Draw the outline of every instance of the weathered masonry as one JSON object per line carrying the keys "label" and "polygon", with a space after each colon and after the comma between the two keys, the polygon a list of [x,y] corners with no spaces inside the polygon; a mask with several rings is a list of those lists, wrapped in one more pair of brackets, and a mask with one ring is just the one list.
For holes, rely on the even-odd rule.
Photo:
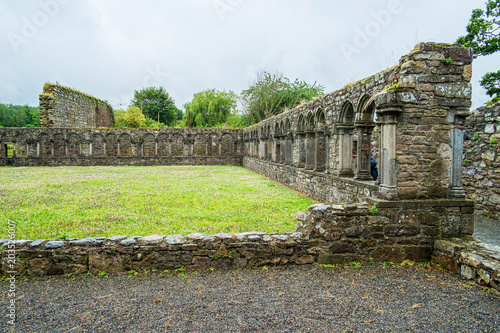
{"label": "weathered masonry", "polygon": [[3,163],[14,166],[107,165],[242,165],[242,156],[238,152],[238,131],[215,129],[163,129],[159,130],[147,129],[120,129],[114,128],[92,129],[60,128],[38,128],[34,129],[20,128],[10,129],[3,133],[0,128],[0,136],[2,143],[0,147],[0,154],[5,156],[9,153],[8,149],[9,145],[13,146],[12,158],[3,158]]}
{"label": "weathered masonry", "polygon": [[[242,158],[243,166],[281,182],[316,199],[330,203],[357,202],[375,197],[390,200],[446,198],[465,198],[465,191],[462,185],[463,128],[471,102],[471,89],[470,85],[472,53],[469,49],[457,45],[420,43],[395,66],[370,77],[323,96],[287,112],[240,131],[171,129],[158,131],[137,129],[77,129],[68,122],[62,128],[38,129],[0,129],[0,165],[21,165],[168,164],[192,164],[192,156],[197,157],[197,164],[222,164],[226,161],[214,162],[213,157],[232,156]],[[370,175],[370,154],[378,159],[379,178],[375,182]],[[44,91],[54,91],[53,101],[59,100],[58,86],[49,85]],[[79,100],[75,100],[76,109],[81,109]]]}
{"label": "weathered masonry", "polygon": [[[336,91],[244,130],[245,157],[244,166],[284,183],[321,201],[332,202],[360,201],[368,197],[377,197],[389,200],[406,199],[465,198],[465,192],[462,183],[463,126],[471,103],[471,89],[470,84],[472,55],[470,50],[459,46],[430,43],[424,43],[416,46],[412,52],[401,59],[399,64],[389,69]],[[370,173],[370,155],[374,155],[379,161],[379,178],[375,182]]]}
{"label": "weathered masonry", "polygon": [[[241,267],[270,264],[339,263],[374,259],[378,261],[425,260],[448,258],[433,245],[443,239],[468,237],[474,230],[474,202],[466,199],[462,183],[464,136],[464,127],[471,103],[472,51],[459,45],[420,43],[393,67],[243,130],[207,129],[167,129],[163,130],[61,127],[34,129],[0,129],[0,165],[28,166],[35,165],[113,165],[224,164],[242,165],[329,205],[312,206],[299,224],[296,233],[269,235],[261,233],[173,236],[120,237],[62,241],[56,240],[18,241],[24,274],[32,275],[105,270],[113,271],[188,266],[197,267]],[[379,177],[375,181],[371,175],[371,154],[378,160]],[[498,281],[498,270],[491,273],[492,281]]]}
{"label": "weathered masonry", "polygon": [[483,108],[473,111],[466,121],[464,155],[464,184],[467,191],[467,198],[476,201],[475,212],[493,219],[500,220],[500,152],[499,148],[500,138],[500,102],[490,107]]}
{"label": "weathered masonry", "polygon": [[112,127],[114,124],[114,119],[112,107],[106,102],[76,90],[56,84],[47,83],[44,85],[43,92],[39,97],[40,105],[40,120],[41,126],[46,128],[59,127],[87,128],[106,127]]}

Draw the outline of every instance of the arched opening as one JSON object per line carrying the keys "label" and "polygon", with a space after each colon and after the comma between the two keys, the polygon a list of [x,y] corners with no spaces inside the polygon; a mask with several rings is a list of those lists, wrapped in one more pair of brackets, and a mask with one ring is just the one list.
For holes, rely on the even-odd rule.
{"label": "arched opening", "polygon": [[374,121],[375,113],[375,103],[373,98],[366,98],[364,95],[360,101],[355,126],[357,133],[357,148],[356,173],[355,180],[364,180],[373,181],[371,166],[372,146],[372,136],[375,125]]}
{"label": "arched opening", "polygon": [[290,165],[291,165],[293,160],[292,151],[292,137],[290,120],[287,118],[285,121],[284,127],[285,137],[285,164]]}
{"label": "arched opening", "polygon": [[281,147],[280,136],[281,138],[280,129],[280,124],[277,122],[276,121],[274,135],[275,154],[275,158],[274,162],[279,163],[281,159],[281,154],[280,156],[281,151]]}
{"label": "arched opening", "polygon": [[324,112],[321,108],[316,112],[315,137],[315,166],[314,170],[318,172],[324,172],[326,169],[326,162],[327,150],[325,130],[326,128],[326,124]]}
{"label": "arched opening", "polygon": [[286,131],[284,121],[280,122],[280,158],[279,163],[284,164],[285,164],[286,152]]}
{"label": "arched opening", "polygon": [[306,137],[305,133],[306,125],[304,116],[301,114],[299,117],[296,131],[298,143],[298,164],[297,166],[301,168],[305,167],[306,163]]}
{"label": "arched opening", "polygon": [[341,177],[354,177],[353,162],[353,138],[355,114],[354,109],[351,102],[346,101],[342,107],[339,119],[339,124],[337,125],[339,149],[339,163],[337,175]]}
{"label": "arched opening", "polygon": [[306,120],[306,127],[305,131],[306,137],[306,163],[305,168],[308,170],[314,170],[316,165],[315,154],[315,140],[316,142],[315,133],[315,117],[313,113],[308,113]]}

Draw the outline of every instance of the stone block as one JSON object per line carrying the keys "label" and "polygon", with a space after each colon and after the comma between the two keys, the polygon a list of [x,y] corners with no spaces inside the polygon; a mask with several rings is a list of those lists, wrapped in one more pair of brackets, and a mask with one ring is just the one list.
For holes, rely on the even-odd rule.
{"label": "stone block", "polygon": [[102,271],[108,273],[113,273],[122,272],[123,270],[122,258],[119,254],[112,252],[105,252],[89,251],[89,270],[92,274],[96,274]]}
{"label": "stone block", "polygon": [[450,256],[445,254],[442,254],[439,258],[438,264],[444,269],[451,272],[456,273],[458,272],[458,264],[457,260]]}
{"label": "stone block", "polygon": [[410,236],[414,236],[419,234],[420,232],[420,228],[416,225],[403,225],[397,224],[399,225],[388,225],[384,227],[384,233],[386,237],[393,237]]}
{"label": "stone block", "polygon": [[476,268],[468,266],[468,265],[463,264],[461,265],[460,266],[460,275],[465,278],[471,280],[475,280],[476,274]]}
{"label": "stone block", "polygon": [[206,257],[194,256],[192,262],[194,268],[203,270],[211,267],[211,262],[210,258]]}
{"label": "stone block", "polygon": [[392,246],[383,246],[376,248],[371,252],[370,257],[374,258],[375,261],[380,262],[384,261],[389,262],[400,262],[404,259],[403,252],[400,247]]}
{"label": "stone block", "polygon": [[406,259],[418,262],[426,262],[430,260],[431,258],[432,251],[432,247],[428,246],[408,246],[404,247],[404,255],[405,259]]}

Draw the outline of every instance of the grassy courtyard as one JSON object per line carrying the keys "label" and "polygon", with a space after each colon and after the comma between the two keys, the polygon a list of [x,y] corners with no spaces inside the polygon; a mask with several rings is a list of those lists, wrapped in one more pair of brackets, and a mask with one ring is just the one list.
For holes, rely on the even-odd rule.
{"label": "grassy courtyard", "polygon": [[295,193],[289,189],[241,167],[86,167],[0,168],[0,222],[6,226],[1,228],[0,239],[7,236],[7,220],[15,221],[17,226],[17,239],[79,238],[93,236],[172,234],[204,233],[258,231],[274,232],[295,231],[294,215],[297,211],[306,209],[313,201]]}

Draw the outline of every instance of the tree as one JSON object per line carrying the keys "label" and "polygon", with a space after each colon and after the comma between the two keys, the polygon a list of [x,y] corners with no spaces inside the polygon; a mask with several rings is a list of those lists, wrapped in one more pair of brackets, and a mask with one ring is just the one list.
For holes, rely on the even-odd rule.
{"label": "tree", "polygon": [[[486,3],[486,10],[478,9],[474,9],[469,23],[466,27],[467,35],[458,38],[456,42],[467,47],[471,47],[475,53],[473,57],[484,56],[500,51],[500,0],[488,0]],[[480,83],[487,90],[487,94],[493,99],[486,104],[492,104],[500,101],[500,70],[496,72],[491,72],[484,75]]]}
{"label": "tree", "polygon": [[22,106],[20,105],[8,105],[0,104],[0,127],[40,127],[40,112],[39,107],[31,107],[27,105]]}
{"label": "tree", "polygon": [[297,79],[292,82],[280,73],[270,73],[266,71],[259,72],[255,81],[248,89],[242,91],[242,105],[243,111],[248,118],[247,120],[250,124],[257,123],[267,118],[281,113],[298,105],[324,93],[324,87],[316,83],[311,85],[305,82]]}
{"label": "tree", "polygon": [[169,126],[173,125],[178,115],[178,110],[173,99],[168,94],[163,87],[151,87],[147,88],[144,88],[139,91],[134,91],[134,97],[130,105],[140,108],[145,116],[156,121],[163,123]]}
{"label": "tree", "polygon": [[187,125],[189,120],[190,127],[215,127],[220,124],[224,124],[229,116],[234,113],[237,105],[237,95],[232,91],[220,91],[213,89],[209,89],[195,94],[192,101],[184,105],[185,111],[183,119],[183,123]]}
{"label": "tree", "polygon": [[121,110],[115,110],[115,127],[126,128],[146,128],[146,118],[139,107],[130,106],[127,111]]}

